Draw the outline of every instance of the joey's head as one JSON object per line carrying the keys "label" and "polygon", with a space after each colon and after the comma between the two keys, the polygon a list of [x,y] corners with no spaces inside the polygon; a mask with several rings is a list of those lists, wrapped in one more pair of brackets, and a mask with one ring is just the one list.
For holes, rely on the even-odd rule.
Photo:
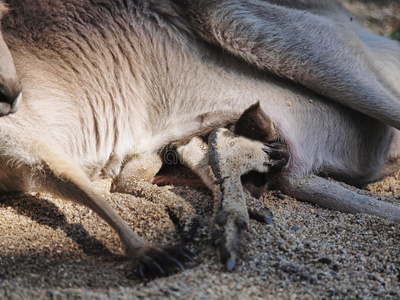
{"label": "joey's head", "polygon": [[274,177],[284,169],[288,163],[289,159],[289,152],[286,143],[280,136],[273,122],[265,113],[261,108],[259,103],[256,103],[248,108],[242,115],[234,126],[233,131],[236,135],[240,135],[249,139],[259,141],[265,145],[264,151],[268,154],[270,161],[270,167],[268,173],[261,173],[254,170],[242,175],[242,183],[251,193],[254,197],[259,198],[266,186],[273,181]]}
{"label": "joey's head", "polygon": [[[5,115],[16,112],[19,106],[20,102],[22,98],[22,86],[17,74],[13,59],[9,50],[3,38],[2,32],[0,30],[0,116]],[[2,2],[0,2],[0,19],[7,11],[7,6]]]}
{"label": "joey's head", "polygon": [[247,109],[245,111],[238,120],[233,130],[235,134],[239,135],[255,140],[265,143],[269,143],[274,142],[278,140],[279,136],[274,124],[271,119],[267,116],[260,106],[259,101],[251,106]]}

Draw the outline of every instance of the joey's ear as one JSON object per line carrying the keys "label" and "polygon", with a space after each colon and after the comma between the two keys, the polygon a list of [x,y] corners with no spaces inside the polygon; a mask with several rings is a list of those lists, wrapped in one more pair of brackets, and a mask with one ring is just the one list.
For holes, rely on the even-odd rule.
{"label": "joey's ear", "polygon": [[235,125],[234,129],[234,133],[251,139],[260,141],[265,143],[266,142],[275,141],[278,139],[278,135],[273,123],[271,120],[264,112],[261,108],[259,101],[248,108],[244,112]]}

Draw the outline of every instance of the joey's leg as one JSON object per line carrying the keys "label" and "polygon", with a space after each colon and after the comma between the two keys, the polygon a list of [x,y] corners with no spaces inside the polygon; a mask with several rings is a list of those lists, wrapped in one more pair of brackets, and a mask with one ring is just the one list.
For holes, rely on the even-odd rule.
{"label": "joey's leg", "polygon": [[133,262],[138,269],[143,278],[163,275],[178,267],[182,267],[181,261],[190,256],[190,252],[183,247],[167,248],[162,248],[150,245],[139,237],[96,190],[93,187],[90,181],[83,171],[64,153],[56,149],[51,149],[48,144],[37,141],[33,145],[29,152],[36,154],[39,159],[35,164],[26,166],[20,166],[20,168],[26,168],[30,169],[32,177],[36,185],[56,195],[69,199],[86,206],[92,209],[110,225],[118,234],[123,244],[126,254]]}
{"label": "joey's leg", "polygon": [[[240,236],[246,228],[249,220],[249,214],[247,210],[247,203],[250,198],[252,202],[256,201],[247,190],[243,189],[241,182],[241,176],[249,171],[254,170],[265,173],[270,171],[272,166],[277,162],[270,158],[278,150],[267,146],[260,142],[235,135],[227,129],[220,129],[211,133],[208,147],[201,138],[195,137],[186,144],[176,148],[182,162],[200,176],[208,187],[213,190],[215,201],[214,220],[211,234],[213,242],[217,247],[221,259],[229,271],[233,268],[240,255]],[[252,213],[259,220],[266,222],[272,218],[269,210],[265,209],[267,215],[263,219],[260,214]]]}
{"label": "joey's leg", "polygon": [[[208,162],[208,145],[201,137],[193,137],[190,141],[183,145],[181,145],[176,148],[176,152],[181,162],[187,167],[200,177],[204,184],[213,192],[217,188],[215,177]],[[269,208],[262,204],[258,198],[259,195],[255,196],[248,190],[246,185],[246,189],[243,190],[245,197],[250,218],[260,222],[268,224],[272,222],[272,213]],[[276,167],[281,164],[276,161]]]}
{"label": "joey's leg", "polygon": [[[176,152],[180,161],[187,167],[200,177],[204,184],[212,191],[217,189],[215,177],[208,162],[208,145],[201,137],[194,137],[185,144],[176,147]],[[246,185],[246,189],[243,190],[245,197],[250,218],[268,224],[272,222],[272,212],[264,205],[259,200],[259,195],[255,196],[248,190]],[[280,159],[282,159],[282,153],[281,149],[277,147],[270,152],[274,157],[274,163],[270,166],[275,170],[283,165]],[[266,150],[268,148],[262,148]]]}
{"label": "joey's leg", "polygon": [[[272,161],[270,165],[269,173],[275,174],[280,172],[288,163],[289,155],[286,145],[283,141],[280,141],[280,136],[273,122],[264,112],[261,108],[259,101],[244,111],[242,115],[231,129],[236,136],[243,136],[237,140],[242,140],[244,137],[254,141],[263,143],[263,148],[269,155]],[[201,137],[194,137],[185,144],[181,144],[175,148],[180,161],[200,177],[204,183],[210,190],[214,190],[215,183],[215,179],[208,160],[208,152],[209,146]],[[259,182],[257,186],[262,188],[258,191],[254,186],[246,185],[246,181],[254,181],[254,174],[247,174],[243,177],[244,183],[254,197],[259,198],[262,191],[263,184]],[[232,135],[232,140],[236,139]]]}
{"label": "joey's leg", "polygon": [[227,129],[218,129],[210,134],[208,155],[209,163],[216,180],[217,187],[214,191],[215,201],[215,213],[214,222],[211,234],[214,242],[218,247],[221,260],[225,263],[228,270],[232,270],[240,257],[241,235],[247,227],[249,220],[249,215],[247,209],[246,197],[241,182],[241,176],[250,171],[257,171],[261,173],[268,173],[274,163],[270,156],[274,150],[260,142],[237,136]]}
{"label": "joey's leg", "polygon": [[142,197],[149,201],[163,205],[178,228],[181,232],[184,239],[191,239],[193,236],[198,223],[197,215],[193,207],[185,199],[170,191],[165,187],[160,187],[151,183],[150,182],[161,168],[163,162],[161,156],[157,154],[151,154],[144,153],[131,157],[123,167],[120,173],[113,183],[111,188],[111,192],[127,193],[138,197]]}
{"label": "joey's leg", "polygon": [[302,178],[289,178],[280,184],[280,187],[284,193],[304,201],[316,204],[322,207],[347,213],[361,213],[380,217],[395,223],[400,223],[400,207],[363,195],[347,188],[338,183],[314,175],[310,175]]}

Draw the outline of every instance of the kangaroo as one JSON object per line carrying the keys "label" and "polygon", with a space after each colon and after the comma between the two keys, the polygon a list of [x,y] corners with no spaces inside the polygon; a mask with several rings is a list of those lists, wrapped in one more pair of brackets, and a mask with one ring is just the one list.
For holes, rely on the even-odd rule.
{"label": "kangaroo", "polygon": [[[0,116],[5,115],[9,113],[14,113],[18,110],[19,104],[22,98],[22,87],[19,79],[17,75],[14,63],[10,52],[4,41],[2,36],[2,32],[0,30]],[[7,10],[4,3],[0,3],[0,21]]]}
{"label": "kangaroo", "polygon": [[[177,144],[177,150],[188,166],[195,170],[215,193],[216,201],[215,229],[222,260],[230,271],[239,257],[240,236],[248,221],[245,199],[251,196],[240,186],[240,174],[255,170],[269,175],[278,164],[278,174],[271,178],[271,183],[289,195],[344,211],[369,213],[399,222],[400,209],[391,205],[371,206],[376,200],[358,194],[322,177],[328,176],[358,186],[384,176],[398,167],[399,150],[398,87],[400,71],[399,44],[362,30],[344,9],[334,2],[302,1],[300,5],[287,1],[181,1],[109,0],[95,1],[11,0],[10,10],[3,20],[4,39],[9,47],[24,89],[18,113],[0,117],[0,190],[4,192],[41,189],[90,207],[113,227],[121,239],[128,257],[135,263],[142,277],[164,274],[175,267],[183,267],[181,261],[192,260],[191,251],[181,246],[162,248],[148,244],[137,235],[92,186],[90,179],[106,176],[114,178],[113,190],[148,195],[148,191],[138,192],[140,185],[130,184],[130,177],[151,181],[162,165],[162,151],[168,144]],[[236,135],[220,128],[236,123]],[[245,153],[245,158],[235,162],[235,152]],[[197,137],[209,134],[209,142],[204,149],[204,141]],[[233,201],[225,201],[227,195],[233,195]],[[229,140],[239,148],[230,147]],[[208,160],[206,167],[199,163]]]}

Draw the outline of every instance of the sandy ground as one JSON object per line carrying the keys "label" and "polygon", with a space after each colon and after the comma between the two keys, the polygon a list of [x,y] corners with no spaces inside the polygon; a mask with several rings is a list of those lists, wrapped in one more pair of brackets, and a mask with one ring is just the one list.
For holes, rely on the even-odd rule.
{"label": "sandy ground", "polygon": [[[131,271],[130,264],[125,260],[118,237],[100,218],[84,207],[56,199],[44,194],[13,194],[0,196],[0,299],[168,299],[312,299],[329,298],[338,299],[373,298],[400,299],[400,225],[394,225],[377,218],[361,215],[350,215],[319,208],[283,195],[278,190],[265,193],[262,200],[274,213],[274,222],[268,226],[251,220],[248,232],[244,236],[243,259],[232,273],[225,272],[215,256],[215,251],[209,244],[207,232],[212,210],[212,199],[209,192],[201,188],[175,187],[163,187],[183,198],[182,205],[195,208],[201,218],[200,227],[194,241],[186,244],[198,253],[195,264],[189,264],[185,271],[144,284]],[[172,222],[162,205],[128,195],[107,193],[111,181],[103,180],[95,183],[121,215],[143,237],[155,243],[168,244],[180,242],[180,238]],[[349,1],[348,6],[365,21],[366,26],[382,25],[378,31],[387,35],[400,28],[397,18],[400,14],[400,5],[393,1]],[[400,195],[399,173],[366,188],[388,196],[387,201],[400,202],[396,197]]]}

